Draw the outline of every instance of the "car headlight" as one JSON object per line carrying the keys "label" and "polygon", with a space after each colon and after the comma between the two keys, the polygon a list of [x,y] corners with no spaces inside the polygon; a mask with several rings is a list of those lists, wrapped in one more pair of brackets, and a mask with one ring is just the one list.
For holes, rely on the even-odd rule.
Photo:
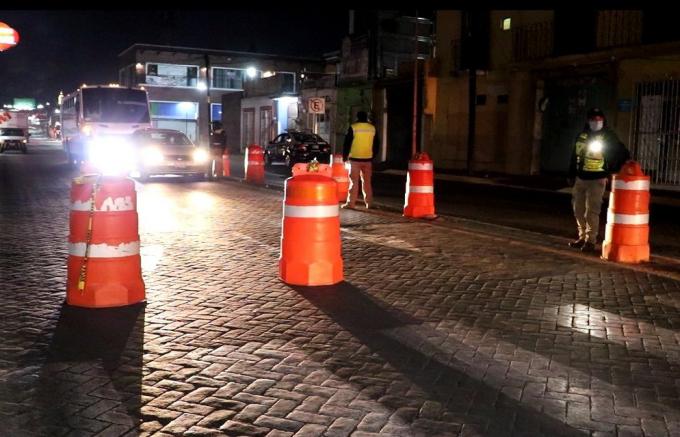
{"label": "car headlight", "polygon": [[193,161],[196,163],[200,164],[207,163],[209,159],[209,155],[207,151],[202,149],[195,149],[193,153]]}
{"label": "car headlight", "polygon": [[588,151],[594,153],[598,153],[602,151],[603,147],[603,146],[602,142],[598,140],[593,140],[595,141],[590,142],[588,146]]}
{"label": "car headlight", "polygon": [[157,165],[163,162],[164,156],[162,152],[159,148],[155,147],[144,147],[141,152],[141,160],[143,164],[148,166]]}

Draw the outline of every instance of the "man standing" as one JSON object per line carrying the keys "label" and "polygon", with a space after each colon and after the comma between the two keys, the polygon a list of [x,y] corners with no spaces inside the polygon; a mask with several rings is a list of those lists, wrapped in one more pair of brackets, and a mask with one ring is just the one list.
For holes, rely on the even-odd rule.
{"label": "man standing", "polygon": [[583,131],[577,137],[571,159],[569,172],[570,184],[573,180],[572,203],[578,229],[578,239],[568,244],[570,247],[579,249],[584,252],[594,252],[597,241],[599,226],[599,219],[603,197],[609,175],[618,172],[624,162],[630,158],[630,154],[614,132],[608,127],[604,113],[599,108],[593,108],[588,111],[587,118],[587,123]]}
{"label": "man standing", "polygon": [[349,160],[351,166],[350,175],[351,184],[348,202],[342,207],[355,209],[358,195],[359,179],[361,178],[362,191],[365,205],[367,209],[371,207],[372,201],[372,189],[371,182],[373,157],[377,154],[378,148],[378,140],[375,128],[372,124],[368,122],[368,116],[366,112],[362,111],[357,113],[357,122],[352,124],[349,128],[346,135],[343,150],[343,160]]}

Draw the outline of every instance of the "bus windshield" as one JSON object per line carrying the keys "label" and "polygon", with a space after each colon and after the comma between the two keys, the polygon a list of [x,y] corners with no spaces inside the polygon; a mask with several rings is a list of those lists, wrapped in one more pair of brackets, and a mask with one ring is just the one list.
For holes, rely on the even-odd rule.
{"label": "bus windshield", "polygon": [[83,112],[84,121],[97,122],[122,123],[149,123],[150,121],[146,92],[141,90],[136,90],[121,88],[82,88]]}

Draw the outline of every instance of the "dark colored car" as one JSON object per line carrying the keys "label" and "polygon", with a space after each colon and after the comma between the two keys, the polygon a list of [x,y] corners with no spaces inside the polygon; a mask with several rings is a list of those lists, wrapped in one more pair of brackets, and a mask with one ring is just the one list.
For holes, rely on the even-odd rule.
{"label": "dark colored car", "polygon": [[265,146],[264,155],[265,166],[270,166],[277,163],[286,165],[290,167],[297,163],[308,162],[315,158],[320,163],[330,164],[331,160],[331,145],[319,136],[310,132],[292,131],[288,131],[279,135]]}

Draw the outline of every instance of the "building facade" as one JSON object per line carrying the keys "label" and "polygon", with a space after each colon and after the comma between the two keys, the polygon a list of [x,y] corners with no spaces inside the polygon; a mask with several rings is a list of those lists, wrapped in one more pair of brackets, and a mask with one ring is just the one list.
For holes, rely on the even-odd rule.
{"label": "building facade", "polygon": [[525,175],[566,173],[574,139],[585,123],[585,115],[589,107],[598,106],[606,112],[609,124],[641,163],[657,187],[680,186],[680,137],[676,133],[680,124],[677,116],[680,100],[677,78],[680,73],[680,32],[662,13],[634,10],[589,11],[580,9],[547,11],[493,11],[470,13],[463,11],[439,11],[437,15],[437,53],[430,62],[426,96],[435,100],[430,106],[432,125],[425,142],[439,168]]}
{"label": "building facade", "polygon": [[[323,59],[294,57],[220,50],[141,44],[135,44],[119,54],[119,83],[126,86],[138,86],[146,88],[150,100],[152,123],[155,127],[176,129],[186,133],[191,139],[201,144],[208,144],[212,122],[220,121],[226,129],[228,146],[240,149],[252,140],[249,132],[263,129],[249,117],[245,130],[241,114],[241,100],[246,89],[257,89],[259,81],[280,83],[285,92],[293,95],[299,92],[300,74],[305,71],[317,71],[323,68]],[[268,120],[273,120],[277,114],[272,114]]]}

